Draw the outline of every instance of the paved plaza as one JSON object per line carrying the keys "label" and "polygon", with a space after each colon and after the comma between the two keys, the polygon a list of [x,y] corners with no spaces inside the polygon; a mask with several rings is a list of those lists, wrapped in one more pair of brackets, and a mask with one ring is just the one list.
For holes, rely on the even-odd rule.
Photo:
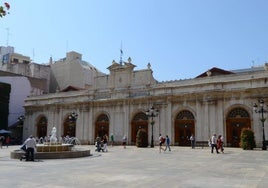
{"label": "paved plaza", "polygon": [[10,158],[10,151],[20,148],[17,146],[11,146],[7,148],[0,149],[0,183],[1,187],[10,188],[75,188],[93,187],[111,188],[132,187],[147,188],[145,187],[159,188],[163,187],[170,188],[175,188],[179,187],[186,188],[211,188],[231,187],[238,188],[268,188],[268,151],[257,150],[247,151],[237,148],[225,148],[225,154],[211,154],[209,148],[203,148],[193,149],[186,147],[172,147],[172,151],[159,153],[158,147],[150,148],[138,148],[134,146],[129,146],[125,149],[121,146],[108,147],[108,153],[97,153],[93,145],[86,145],[84,146],[75,146],[90,148],[93,155],[89,157],[70,159],[51,159],[37,160],[34,162],[26,162]]}

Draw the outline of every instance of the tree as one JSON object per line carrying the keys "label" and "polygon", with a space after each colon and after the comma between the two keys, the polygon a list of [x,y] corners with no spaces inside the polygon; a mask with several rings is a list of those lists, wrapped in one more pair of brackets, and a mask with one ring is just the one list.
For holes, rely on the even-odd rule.
{"label": "tree", "polygon": [[148,147],[148,135],[145,129],[139,129],[136,136],[136,146],[139,147]]}
{"label": "tree", "polygon": [[7,15],[8,13],[9,15],[8,9],[9,11],[10,7],[9,3],[5,2],[3,7],[1,4],[0,7],[0,17],[3,17]]}
{"label": "tree", "polygon": [[247,150],[251,150],[256,147],[256,145],[254,133],[251,129],[247,128],[243,128],[241,134],[241,138],[240,145],[242,149]]}

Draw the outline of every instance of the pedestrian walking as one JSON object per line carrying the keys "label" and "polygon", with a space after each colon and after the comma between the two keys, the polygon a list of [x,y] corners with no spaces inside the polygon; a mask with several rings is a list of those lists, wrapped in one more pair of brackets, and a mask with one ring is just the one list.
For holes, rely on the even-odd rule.
{"label": "pedestrian walking", "polygon": [[125,134],[124,137],[122,139],[122,144],[124,148],[125,150],[126,148],[126,146],[127,138]]}
{"label": "pedestrian walking", "polygon": [[114,142],[114,137],[113,132],[110,137],[111,142],[111,146],[113,146]]}
{"label": "pedestrian walking", "polygon": [[224,144],[224,138],[221,134],[221,139],[220,137],[222,144],[222,152],[224,150],[224,146],[223,148]]}
{"label": "pedestrian walking", "polygon": [[10,136],[7,136],[5,140],[6,147],[8,148],[8,147],[10,143]]}
{"label": "pedestrian walking", "polygon": [[213,153],[214,149],[214,147],[218,155],[219,152],[218,151],[217,145],[217,141],[216,134],[214,134],[211,139],[211,153]]}
{"label": "pedestrian walking", "polygon": [[2,150],[3,143],[5,139],[5,137],[4,136],[0,136],[0,147]]}
{"label": "pedestrian walking", "polygon": [[223,150],[224,150],[223,147],[223,141],[221,140],[223,140],[221,135],[219,135],[217,141],[217,149],[221,151],[223,153],[224,153]]}
{"label": "pedestrian walking", "polygon": [[160,154],[162,149],[164,152],[164,148],[162,146],[165,142],[165,138],[161,136],[163,135],[159,134],[159,152]]}
{"label": "pedestrian walking", "polygon": [[103,137],[103,141],[102,139],[103,143],[104,149],[103,148],[104,152],[108,152],[107,146],[108,142],[108,136],[105,134]]}
{"label": "pedestrian walking", "polygon": [[193,134],[192,134],[190,138],[192,150],[193,149],[195,148],[195,138]]}
{"label": "pedestrian walking", "polygon": [[168,148],[169,150],[170,151],[171,151],[170,144],[170,137],[169,139],[168,135],[166,135],[166,142],[165,140],[166,146],[164,150],[165,152]]}

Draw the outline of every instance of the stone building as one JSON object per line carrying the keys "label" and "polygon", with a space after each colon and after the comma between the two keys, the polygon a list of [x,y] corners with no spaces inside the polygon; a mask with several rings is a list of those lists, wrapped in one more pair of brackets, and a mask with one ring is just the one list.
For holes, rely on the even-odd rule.
{"label": "stone building", "polygon": [[11,138],[12,136],[12,143],[21,143],[22,139],[22,129],[24,116],[25,112],[24,107],[24,101],[27,97],[31,96],[42,95],[49,92],[50,76],[50,66],[43,64],[38,64],[31,61],[30,57],[15,52],[14,47],[9,46],[5,47],[0,45],[0,96],[1,94],[0,103],[0,129],[8,129],[12,131]]}
{"label": "stone building", "polygon": [[[9,47],[0,46],[0,70],[3,72],[9,73],[13,73],[13,75],[22,76],[30,78],[35,79],[35,86],[31,88],[30,95],[39,95],[47,93],[49,93],[50,78],[50,74],[51,70],[50,65],[46,64],[39,64],[31,61],[30,57],[15,52],[13,47],[7,46]],[[40,80],[40,84],[38,84],[38,80]]]}
{"label": "stone building", "polygon": [[0,102],[7,105],[1,105],[0,109],[1,113],[0,118],[1,121],[0,126],[1,129],[7,129],[12,126],[16,126],[18,122],[17,121],[20,116],[24,115],[24,109],[23,107],[25,99],[30,96],[42,95],[49,92],[50,65],[42,65],[32,62],[29,56],[26,56],[15,52],[14,47],[9,46],[5,47],[0,45],[0,85],[7,86],[11,89],[7,90],[7,87],[0,87],[2,97]]}
{"label": "stone building", "polygon": [[53,62],[52,58],[50,58],[49,62],[45,64],[39,64],[31,61],[30,57],[15,52],[14,47],[8,46],[0,46],[0,84],[1,96],[3,96],[0,101],[1,104],[0,109],[1,112],[0,117],[1,122],[0,124],[0,128],[5,129],[12,128],[16,128],[17,125],[23,122],[18,122],[18,118],[25,114],[23,106],[24,106],[24,101],[27,97],[41,95],[49,93],[54,93],[58,91],[70,90],[71,89],[75,90],[93,87],[93,83],[95,75],[104,75],[101,72],[88,63],[82,60],[82,55],[76,52],[71,52],[67,53],[66,58]]}
{"label": "stone building", "polygon": [[93,66],[91,65],[87,62],[82,60],[82,55],[76,52],[72,51],[66,54],[66,57],[54,62],[53,63],[51,58],[50,63],[51,70],[50,87],[50,93],[54,93],[55,92],[64,90],[71,86],[71,87],[79,89],[85,89],[92,88],[93,86],[94,78],[98,75],[105,75],[99,71]]}
{"label": "stone building", "polygon": [[[150,63],[146,69],[134,70],[135,66],[129,57],[127,62],[118,63],[114,61],[108,68],[110,74],[94,75],[93,80],[85,89],[69,86],[66,90],[39,96],[33,96],[25,99],[25,115],[24,138],[31,134],[40,137],[48,136],[52,127],[56,126],[58,136],[75,136],[83,143],[93,143],[97,136],[109,135],[114,134],[115,142],[120,143],[123,136],[127,134],[128,144],[134,144],[136,140],[136,133],[141,128],[145,129],[148,134],[148,141],[151,142],[152,135],[154,144],[158,144],[158,134],[169,135],[172,144],[184,146],[189,145],[189,138],[191,134],[195,135],[197,141],[207,141],[213,133],[224,135],[226,146],[239,147],[241,128],[250,128],[254,131],[257,145],[261,147],[263,131],[259,118],[259,114],[253,111],[253,106],[261,98],[268,102],[267,94],[268,88],[268,71],[263,67],[232,71],[227,71],[217,68],[213,68],[195,78],[190,79],[161,82],[154,79]],[[148,117],[145,112],[153,106],[158,112],[158,116],[152,118]],[[265,134],[268,135],[268,128],[265,127]]]}

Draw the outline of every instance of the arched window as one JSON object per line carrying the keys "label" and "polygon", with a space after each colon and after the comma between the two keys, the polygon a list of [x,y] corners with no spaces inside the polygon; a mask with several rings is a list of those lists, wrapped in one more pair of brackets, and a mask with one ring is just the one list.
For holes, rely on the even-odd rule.
{"label": "arched window", "polygon": [[139,113],[138,113],[134,116],[133,121],[147,120],[148,120],[148,118],[146,114],[142,112],[141,112]]}
{"label": "arched window", "polygon": [[230,112],[228,115],[228,118],[235,118],[239,117],[237,118],[243,118],[241,117],[245,118],[249,118],[250,117],[249,114],[245,109],[241,108],[236,108],[231,111]]}
{"label": "arched window", "polygon": [[180,112],[179,113],[176,118],[177,119],[184,119],[193,120],[194,118],[193,114],[189,111],[188,110],[184,110]]}

